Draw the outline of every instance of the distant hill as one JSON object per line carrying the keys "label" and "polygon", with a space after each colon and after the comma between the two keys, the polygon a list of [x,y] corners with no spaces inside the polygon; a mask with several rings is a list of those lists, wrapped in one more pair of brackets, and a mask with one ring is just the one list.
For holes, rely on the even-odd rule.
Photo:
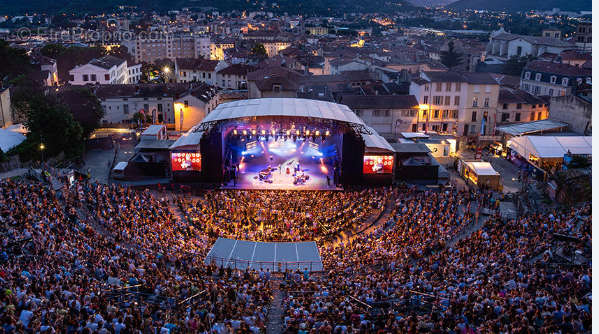
{"label": "distant hill", "polygon": [[459,0],[447,6],[448,8],[459,9],[479,9],[496,10],[517,11],[540,10],[550,10],[554,8],[559,8],[564,11],[590,11],[592,7],[592,0]]}
{"label": "distant hill", "polygon": [[412,7],[407,1],[383,0],[372,0],[368,1],[358,0],[234,0],[109,0],[96,1],[92,0],[38,0],[18,1],[0,0],[0,15],[13,15],[39,12],[52,14],[65,12],[86,13],[95,13],[111,11],[121,5],[136,6],[141,10],[163,12],[170,10],[178,10],[184,7],[198,8],[203,7],[213,7],[219,10],[244,10],[251,11],[260,10],[278,12],[287,12],[291,14],[333,14],[357,12],[385,12]]}

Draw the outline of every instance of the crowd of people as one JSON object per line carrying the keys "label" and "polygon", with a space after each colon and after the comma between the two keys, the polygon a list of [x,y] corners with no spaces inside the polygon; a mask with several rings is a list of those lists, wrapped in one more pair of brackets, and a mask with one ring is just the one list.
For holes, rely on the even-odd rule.
{"label": "crowd of people", "polygon": [[2,333],[204,333],[263,332],[272,294],[267,275],[253,271],[242,272],[203,264],[207,244],[203,234],[175,217],[164,200],[156,198],[148,191],[135,191],[125,187],[80,183],[55,191],[39,183],[1,181],[0,186],[0,213],[2,240],[0,275],[0,320]]}
{"label": "crowd of people", "polygon": [[311,240],[324,241],[329,240],[344,230],[355,229],[382,211],[391,193],[391,188],[382,187],[350,191],[261,191],[237,190],[213,190],[192,198],[178,197],[178,204],[190,223],[202,230],[210,238],[223,237],[246,240],[263,241],[302,241]]}
{"label": "crowd of people", "polygon": [[[591,268],[584,260],[591,258],[591,205],[524,216],[506,221],[496,214],[483,221],[479,213],[481,206],[495,208],[494,194],[451,190],[438,192],[392,187],[333,192],[309,192],[213,190],[192,198],[118,186],[65,180],[60,190],[35,180],[0,181],[0,232],[2,236],[0,258],[0,333],[264,333],[276,290],[283,293],[281,322],[285,333],[348,333],[425,332],[442,333],[507,332],[589,332],[591,328]],[[285,272],[283,279],[268,271],[234,270],[203,261],[216,236],[263,241],[318,240],[325,272]],[[390,218],[374,228],[341,242],[324,242],[342,231],[362,225],[380,214],[390,204]]]}
{"label": "crowd of people", "polygon": [[548,333],[591,332],[591,270],[590,265],[556,259],[555,250],[561,250],[569,242],[555,238],[554,234],[576,235],[575,251],[590,259],[590,207],[532,215],[505,222],[498,216],[489,217],[481,229],[470,234],[464,229],[475,223],[471,214],[459,215],[460,208],[478,204],[458,199],[471,198],[468,194],[449,191],[442,193],[422,193],[402,192],[397,201],[395,215],[390,222],[373,233],[323,251],[326,274],[306,277],[299,275],[288,275],[282,286],[287,295],[283,302],[285,332],[367,333],[390,332],[476,333],[541,332]]}

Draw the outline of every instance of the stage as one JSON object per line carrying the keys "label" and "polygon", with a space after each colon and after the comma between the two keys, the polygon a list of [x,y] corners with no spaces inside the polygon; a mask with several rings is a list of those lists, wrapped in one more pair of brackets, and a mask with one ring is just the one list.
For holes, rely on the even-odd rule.
{"label": "stage", "polygon": [[271,140],[257,141],[242,152],[240,161],[236,164],[235,177],[226,184],[223,188],[232,189],[264,189],[287,190],[339,190],[334,183],[335,178],[334,174],[333,159],[336,155],[334,148],[329,147],[327,155],[322,152],[327,152],[327,148],[307,140]]}

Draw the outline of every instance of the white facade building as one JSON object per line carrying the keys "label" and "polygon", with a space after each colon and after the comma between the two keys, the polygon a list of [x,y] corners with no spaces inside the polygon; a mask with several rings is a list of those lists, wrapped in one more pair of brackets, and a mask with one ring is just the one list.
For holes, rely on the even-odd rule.
{"label": "white facade building", "polygon": [[103,57],[92,60],[86,64],[77,66],[69,71],[70,79],[68,84],[75,85],[98,84],[133,84],[138,82],[141,76],[141,64],[132,66],[130,71],[127,65],[127,61],[113,56],[108,55]]}

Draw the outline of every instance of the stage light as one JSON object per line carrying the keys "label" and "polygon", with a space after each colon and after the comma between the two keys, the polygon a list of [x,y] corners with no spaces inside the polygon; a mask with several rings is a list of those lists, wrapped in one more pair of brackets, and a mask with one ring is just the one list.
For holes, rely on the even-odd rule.
{"label": "stage light", "polygon": [[286,136],[290,136],[291,132],[292,131],[288,130],[286,132]]}
{"label": "stage light", "polygon": [[305,136],[309,136],[310,134],[310,130],[306,130],[305,134],[307,135]]}
{"label": "stage light", "polygon": [[256,131],[254,128],[252,131],[252,135],[256,135]]}
{"label": "stage light", "polygon": [[328,136],[330,135],[330,131],[328,130],[326,130],[325,135]]}
{"label": "stage light", "polygon": [[245,130],[243,130],[243,135],[247,135],[247,131]]}
{"label": "stage light", "polygon": [[273,128],[271,131],[271,135],[275,136],[273,135],[275,135],[275,131]]}
{"label": "stage light", "polygon": [[234,129],[233,132],[234,135],[238,135],[238,133],[237,129]]}
{"label": "stage light", "polygon": [[265,130],[261,130],[261,134],[264,136],[266,133],[266,131]]}
{"label": "stage light", "polygon": [[299,130],[296,130],[296,136],[299,136],[300,132]]}
{"label": "stage light", "polygon": [[318,130],[316,130],[315,133],[316,136],[320,136],[320,131]]}

